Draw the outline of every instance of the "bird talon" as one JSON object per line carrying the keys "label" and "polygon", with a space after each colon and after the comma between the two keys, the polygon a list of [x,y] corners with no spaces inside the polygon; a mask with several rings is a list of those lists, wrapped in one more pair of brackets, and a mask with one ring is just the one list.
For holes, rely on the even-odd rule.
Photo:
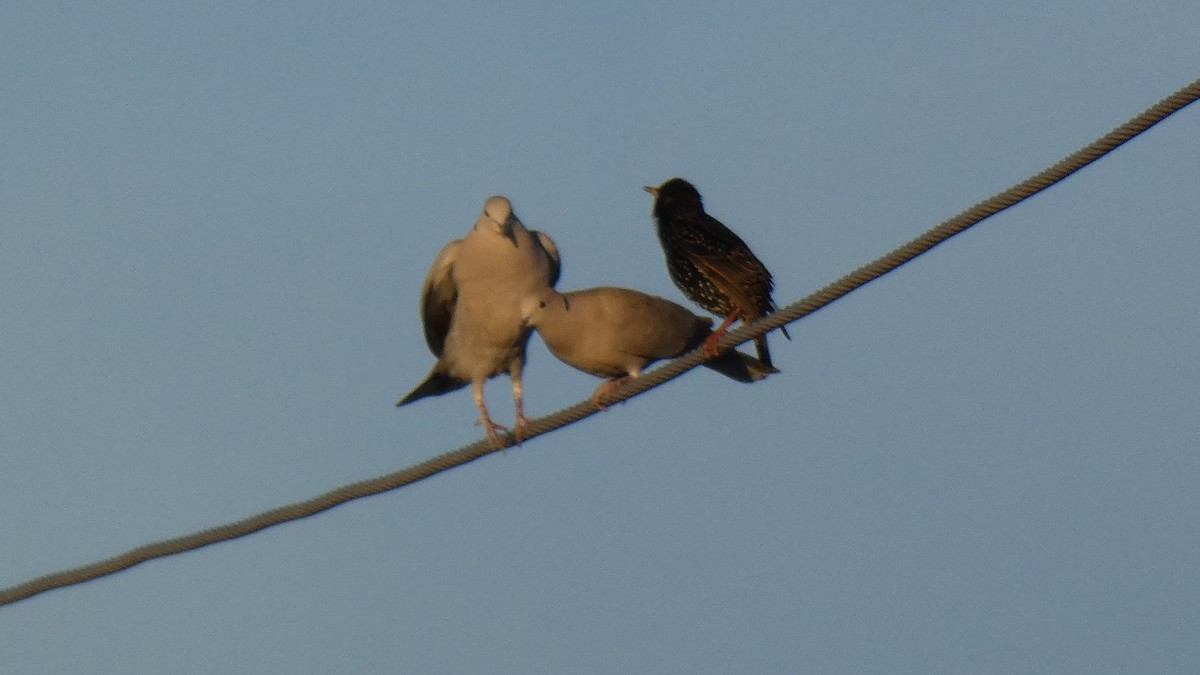
{"label": "bird talon", "polygon": [[491,430],[496,431],[502,431],[509,434],[509,429],[506,427],[487,418],[482,418],[477,420],[473,423],[477,426],[481,426],[490,427]]}
{"label": "bird talon", "polygon": [[590,401],[598,411],[605,411],[608,407],[604,405],[600,401],[605,397],[610,395],[612,391],[633,378],[628,376],[621,377],[603,382],[597,388],[591,397]]}
{"label": "bird talon", "polygon": [[740,315],[740,311],[734,310],[721,324],[718,328],[706,338],[702,344],[702,351],[705,356],[711,359],[719,356],[721,352],[718,347],[718,343],[727,333],[729,328],[732,324]]}
{"label": "bird talon", "polygon": [[726,331],[722,330],[721,332],[715,332],[706,338],[702,344],[702,352],[704,356],[710,359],[720,356],[720,350],[717,344],[724,335]]}
{"label": "bird talon", "polygon": [[475,425],[482,425],[488,438],[494,449],[503,449],[506,445],[499,435],[502,431],[505,435],[510,433],[508,428],[495,422],[488,418],[481,418],[475,421]]}
{"label": "bird talon", "polygon": [[597,392],[593,394],[590,400],[591,404],[599,411],[603,411],[607,410],[607,406],[603,405],[600,401],[602,397],[601,392]]}
{"label": "bird talon", "polygon": [[525,439],[524,431],[526,426],[530,424],[531,420],[520,414],[515,421],[513,429],[513,434],[515,438],[516,445],[520,446]]}

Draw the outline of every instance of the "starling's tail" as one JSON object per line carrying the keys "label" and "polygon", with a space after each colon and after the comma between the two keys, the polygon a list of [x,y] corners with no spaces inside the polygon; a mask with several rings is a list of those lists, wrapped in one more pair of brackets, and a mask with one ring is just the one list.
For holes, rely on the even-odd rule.
{"label": "starling's tail", "polygon": [[732,379],[746,383],[754,382],[765,378],[769,375],[781,372],[767,363],[736,350],[731,350],[723,353],[718,357],[702,364],[705,366]]}
{"label": "starling's tail", "polygon": [[395,404],[399,407],[428,396],[437,396],[457,390],[467,385],[467,381],[440,372],[436,368],[415,388]]}

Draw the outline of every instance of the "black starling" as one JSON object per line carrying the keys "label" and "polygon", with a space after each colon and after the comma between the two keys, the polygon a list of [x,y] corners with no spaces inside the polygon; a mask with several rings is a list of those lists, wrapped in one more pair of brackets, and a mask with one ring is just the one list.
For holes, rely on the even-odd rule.
{"label": "black starling", "polygon": [[[692,184],[680,178],[672,178],[658,187],[644,187],[655,199],[653,213],[670,276],[675,284],[688,298],[710,312],[726,317],[722,325],[705,344],[706,351],[715,353],[715,344],[735,319],[751,322],[777,309],[771,297],[773,286],[771,274],[740,237],[704,211],[701,196]],[[758,357],[768,368],[772,366],[765,335],[754,339]]]}

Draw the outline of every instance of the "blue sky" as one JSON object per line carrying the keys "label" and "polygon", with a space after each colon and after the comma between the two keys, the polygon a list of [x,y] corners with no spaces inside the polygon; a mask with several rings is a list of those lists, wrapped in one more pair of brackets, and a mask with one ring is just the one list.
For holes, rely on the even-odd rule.
{"label": "blue sky", "polygon": [[[682,175],[698,185],[709,211],[737,231],[773,271],[780,305],[797,299],[975,202],[1036,172],[1196,78],[1198,5],[1185,3],[926,3],[596,4],[348,3],[19,3],[0,9],[0,323],[0,586],[87,562],[401,468],[480,437],[468,392],[392,407],[433,364],[421,336],[416,294],[435,253],[470,227],[488,194],[507,194],[521,219],[555,238],[564,260],[560,289],[621,284],[685,302],[666,275],[642,187]],[[702,369],[587,421],[413,486],[282,527],[0,609],[0,671],[29,673],[576,672],[1189,672],[1200,659],[1200,315],[1195,311],[1200,112],[1188,108],[1094,166],[790,328],[794,340],[771,339],[780,375],[747,387]],[[527,411],[544,415],[587,397],[598,382],[555,361],[535,336],[526,375]],[[498,421],[512,418],[508,381],[498,378],[485,391]]]}

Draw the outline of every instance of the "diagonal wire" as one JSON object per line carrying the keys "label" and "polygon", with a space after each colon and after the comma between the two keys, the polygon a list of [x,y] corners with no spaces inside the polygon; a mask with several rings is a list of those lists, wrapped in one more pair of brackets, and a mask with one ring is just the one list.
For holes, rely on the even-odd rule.
{"label": "diagonal wire", "polygon": [[[729,332],[718,344],[721,349],[729,348],[804,317],[897,268],[979,222],[1030,197],[1073,174],[1189,104],[1200,98],[1200,80],[1196,80],[1092,143],[1036,175],[961,212],[900,247],[773,314]],[[283,523],[304,518],[357,499],[402,487],[455,467],[461,466],[498,450],[482,440],[393,473],[343,486],[314,498],[273,509],[245,519],[174,538],[154,542],[90,564],[42,576],[0,590],[0,606],[11,604],[47,591],[81,583],[121,571],[147,561],[238,538]],[[620,402],[660,385],[701,364],[705,359],[700,348],[655,369],[610,393],[603,401],[608,404]],[[523,435],[526,439],[553,431],[598,412],[588,400],[529,423]],[[505,448],[516,443],[511,434],[505,441]]]}

